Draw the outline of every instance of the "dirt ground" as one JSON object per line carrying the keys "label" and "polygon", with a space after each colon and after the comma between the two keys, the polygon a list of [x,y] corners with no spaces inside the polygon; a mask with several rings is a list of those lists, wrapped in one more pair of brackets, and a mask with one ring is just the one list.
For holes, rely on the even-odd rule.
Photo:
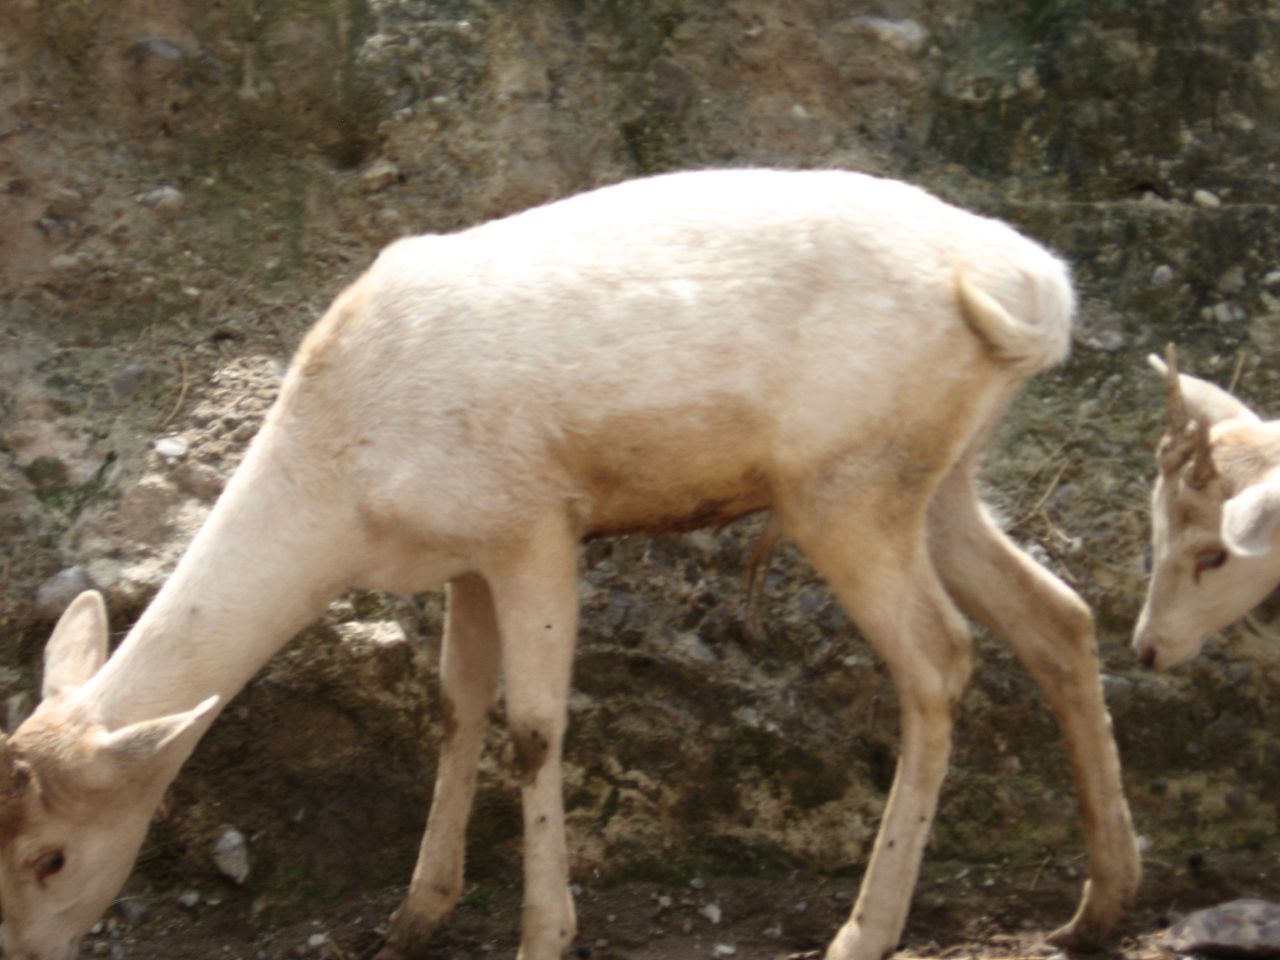
{"label": "dirt ground", "polygon": [[[860,878],[796,872],[770,877],[723,876],[692,879],[682,886],[638,882],[596,887],[586,884],[575,887],[580,930],[572,956],[584,960],[804,960],[818,956],[849,910]],[[135,923],[125,923],[117,909],[103,931],[87,939],[85,953],[139,960],[297,960],[364,960],[376,954],[388,918],[403,890],[395,889],[330,907],[313,916],[254,920],[253,893],[229,888],[201,891],[198,905],[182,906],[181,891],[143,897]],[[1070,917],[1080,891],[1082,865],[1079,858],[1050,857],[1040,862],[990,864],[925,861],[899,956],[969,958],[1065,957],[1043,936]],[[1164,930],[1186,912],[1244,896],[1280,900],[1280,872],[1272,854],[1190,856],[1179,864],[1148,858],[1140,900],[1107,949],[1092,956],[1138,960],[1175,955],[1163,945]],[[428,956],[433,960],[468,960],[514,956],[518,943],[519,889],[515,879],[472,885],[449,923],[439,932]],[[187,891],[183,900],[189,904],[197,891]]]}

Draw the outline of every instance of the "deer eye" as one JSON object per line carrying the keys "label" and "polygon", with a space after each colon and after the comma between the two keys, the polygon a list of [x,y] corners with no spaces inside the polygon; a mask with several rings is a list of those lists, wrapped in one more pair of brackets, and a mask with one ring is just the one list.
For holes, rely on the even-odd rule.
{"label": "deer eye", "polygon": [[40,857],[34,864],[34,871],[38,882],[43,883],[60,872],[65,867],[65,855],[60,849],[48,853]]}
{"label": "deer eye", "polygon": [[1220,548],[1201,550],[1196,554],[1193,577],[1199,583],[1200,576],[1203,572],[1220,568],[1227,562],[1228,556],[1227,552]]}

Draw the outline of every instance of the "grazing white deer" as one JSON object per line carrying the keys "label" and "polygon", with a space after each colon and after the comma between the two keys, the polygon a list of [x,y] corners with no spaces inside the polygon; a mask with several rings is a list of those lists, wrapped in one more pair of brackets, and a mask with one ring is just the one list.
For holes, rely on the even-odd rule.
{"label": "grazing white deer", "polygon": [[1147,595],[1135,632],[1134,647],[1144,665],[1167,670],[1194,657],[1211,634],[1240,619],[1280,584],[1280,421],[1266,422],[1228,392],[1203,380],[1179,373],[1172,345],[1164,362],[1154,355],[1147,359],[1166,380],[1166,425],[1157,456],[1159,470],[1152,496],[1152,572]]}
{"label": "grazing white deer", "polygon": [[0,884],[11,958],[64,960],[124,880],[160,796],[215,715],[275,651],[349,585],[410,593],[448,582],[448,616],[441,668],[444,733],[436,788],[417,867],[381,958],[416,957],[463,891],[463,842],[486,720],[502,674],[524,810],[525,894],[520,957],[558,959],[575,937],[561,798],[561,749],[578,610],[577,549],[583,536],[695,528],[770,508],[887,663],[902,703],[901,759],[859,899],[828,951],[830,960],[880,960],[898,944],[951,747],[952,712],[970,673],[970,635],[956,607],[988,626],[1030,667],[1059,716],[1082,806],[1093,880],[1058,943],[1088,945],[1108,932],[1137,888],[1139,863],[1098,672],[1091,616],[1081,599],[1013,546],[990,520],[973,489],[977,457],[994,422],[1025,378],[1065,357],[1074,302],[1065,265],[1009,228],[951,207],[911,186],[852,173],[743,171],[678,174],[617,185],[452,235],[397,241],[333,305],[306,338],[258,437],[176,570],[110,660],[103,601],[91,592],[73,602],[48,643],[42,705],[0,749]]}

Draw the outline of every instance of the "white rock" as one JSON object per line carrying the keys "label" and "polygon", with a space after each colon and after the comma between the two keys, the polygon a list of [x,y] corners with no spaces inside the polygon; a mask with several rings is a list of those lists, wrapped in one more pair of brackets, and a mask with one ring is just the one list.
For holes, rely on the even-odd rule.
{"label": "white rock", "polygon": [[213,859],[220,872],[242,886],[248,878],[250,871],[247,840],[241,832],[233,827],[226,827],[214,843],[212,854]]}
{"label": "white rock", "polygon": [[155,452],[168,459],[179,459],[186,455],[189,449],[189,445],[186,439],[180,436],[172,436],[158,439],[154,445]]}
{"label": "white rock", "polygon": [[735,947],[725,944],[716,944],[711,951],[713,957],[731,957],[736,955],[737,951]]}
{"label": "white rock", "polygon": [[700,908],[699,913],[712,923],[717,925],[721,922],[722,916],[722,910],[717,904],[709,903]]}
{"label": "white rock", "polygon": [[180,211],[185,203],[185,195],[179,190],[171,186],[162,186],[138,195],[135,198],[136,202],[163,214],[174,214]]}
{"label": "white rock", "polygon": [[1196,189],[1193,194],[1192,199],[1196,205],[1206,209],[1217,209],[1222,205],[1220,200],[1213,192],[1203,189]]}
{"label": "white rock", "polygon": [[334,629],[343,643],[366,644],[381,646],[391,646],[406,642],[406,635],[403,627],[395,621],[353,621],[337,625]]}
{"label": "white rock", "polygon": [[854,21],[855,30],[862,35],[870,37],[900,52],[913,54],[922,50],[929,36],[927,29],[918,22],[910,19],[894,19],[872,16],[859,16]]}

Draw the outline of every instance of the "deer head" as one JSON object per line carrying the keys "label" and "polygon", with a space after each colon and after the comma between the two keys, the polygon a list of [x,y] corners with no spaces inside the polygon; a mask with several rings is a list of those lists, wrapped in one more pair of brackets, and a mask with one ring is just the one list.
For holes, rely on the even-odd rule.
{"label": "deer head", "polygon": [[95,716],[84,686],[105,662],[107,651],[107,617],[101,595],[88,591],[73,601],[60,620],[46,649],[42,701],[36,712],[9,738],[0,735],[0,898],[5,920],[5,956],[13,960],[68,960],[77,954],[79,939],[100,916],[127,878],[157,803],[218,702],[214,697],[188,712],[109,729]]}
{"label": "deer head", "polygon": [[1280,522],[1280,423],[1266,423],[1229,393],[1203,380],[1179,373],[1172,345],[1163,361],[1153,355],[1148,361],[1166,380],[1166,426],[1157,452],[1158,473],[1152,495],[1152,571],[1146,600],[1135,631],[1134,647],[1143,663],[1163,670],[1175,666],[1198,654],[1208,636],[1243,616],[1280,582],[1280,549],[1275,542]]}

